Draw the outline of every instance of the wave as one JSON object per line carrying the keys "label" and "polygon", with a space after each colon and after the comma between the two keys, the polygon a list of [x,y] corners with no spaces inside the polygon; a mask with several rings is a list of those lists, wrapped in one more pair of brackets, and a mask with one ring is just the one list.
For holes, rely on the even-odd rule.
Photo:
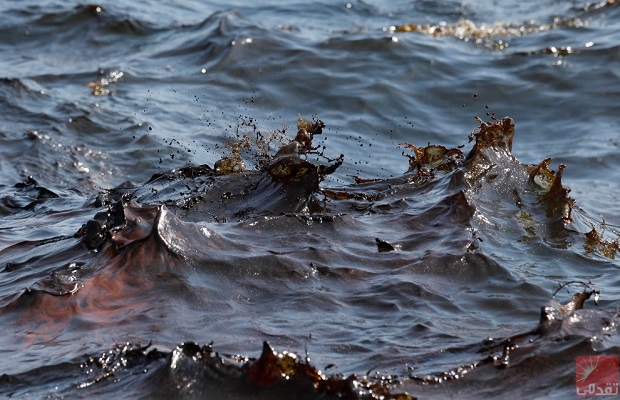
{"label": "wave", "polygon": [[[272,399],[286,387],[313,398],[322,394],[359,398],[406,391],[426,391],[420,384],[450,384],[464,379],[474,393],[500,369],[528,365],[540,356],[568,357],[598,337],[597,347],[613,346],[618,316],[610,310],[584,310],[584,301],[595,293],[590,284],[562,307],[555,299],[543,307],[539,326],[525,333],[514,333],[516,327],[532,326],[532,310],[549,301],[548,286],[595,275],[609,267],[599,259],[616,256],[619,238],[577,206],[562,182],[563,166],[552,172],[549,158],[536,165],[523,165],[511,153],[516,124],[509,118],[481,123],[469,138],[475,143],[468,153],[438,145],[420,147],[404,142],[406,173],[386,180],[355,177],[355,184],[326,187],[325,178],[337,170],[345,156],[331,158],[312,144],[315,136],[322,134],[323,121],[299,119],[297,136],[270,154],[268,138],[244,138],[229,147],[231,154],[212,165],[189,166],[157,174],[143,184],[125,183],[83,203],[71,218],[48,207],[69,194],[48,189],[31,180],[20,184],[24,197],[11,203],[16,214],[46,209],[66,227],[95,214],[73,233],[18,243],[3,249],[2,319],[26,333],[6,346],[31,346],[54,341],[58,335],[78,341],[86,333],[97,340],[129,330],[142,339],[156,328],[172,343],[180,328],[195,342],[207,336],[235,342],[233,348],[247,351],[246,343],[268,335],[280,346],[301,341],[308,330],[322,337],[321,347],[336,349],[345,341],[349,349],[339,356],[321,351],[321,357],[333,357],[333,362],[373,355],[369,360],[348,366],[357,374],[347,377],[327,376],[290,353],[276,353],[267,346],[258,361],[240,358],[240,364],[225,364],[209,347],[201,348],[189,342],[170,352],[149,351],[135,344],[114,350],[123,363],[86,362],[92,376],[78,384],[79,393],[89,394],[114,391],[110,377],[141,381],[141,394],[157,389],[178,396],[177,378],[194,382],[181,392],[188,397],[210,394],[215,375],[231,398],[239,395],[235,382],[242,379],[249,393],[258,389]],[[393,367],[404,359],[419,359],[416,373],[401,375],[393,391],[396,376],[371,379],[360,373],[360,368]],[[559,278],[548,264],[550,255],[563,259],[578,258]],[[7,382],[28,382],[38,369],[6,376]],[[241,148],[252,148],[256,169],[248,171]],[[537,275],[535,267],[525,268],[519,255],[528,250],[528,261],[547,271]],[[481,344],[480,331],[496,331],[501,338]],[[424,332],[426,346],[411,345],[406,338]],[[540,373],[554,374],[555,383],[568,373],[545,367]],[[197,329],[196,318],[210,321]],[[70,376],[76,373],[76,364],[66,368]],[[337,317],[341,308],[348,309],[346,316]],[[407,355],[393,355],[396,341],[399,351]],[[308,156],[316,156],[324,162],[311,162]],[[16,393],[24,387],[16,384],[10,389]],[[494,309],[493,319],[483,316]],[[366,388],[352,393],[351,387]],[[70,379],[59,373],[59,381]]]}

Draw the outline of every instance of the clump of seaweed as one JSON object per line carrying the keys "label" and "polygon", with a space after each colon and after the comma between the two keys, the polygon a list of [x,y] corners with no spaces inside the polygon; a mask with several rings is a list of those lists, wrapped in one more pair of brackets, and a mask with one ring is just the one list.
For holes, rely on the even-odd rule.
{"label": "clump of seaweed", "polygon": [[[460,366],[448,371],[422,376],[411,373],[409,377],[416,382],[424,384],[442,384],[448,381],[461,379],[479,368],[486,366],[491,366],[497,369],[509,368],[515,363],[514,359],[528,352],[534,354],[541,338],[565,339],[571,336],[571,318],[576,311],[583,310],[586,301],[593,298],[594,304],[598,304],[600,292],[593,288],[592,284],[580,281],[571,281],[560,284],[553,294],[550,302],[541,308],[539,323],[535,328],[529,331],[511,336],[502,340],[488,338],[480,344],[475,352],[488,354],[485,358],[475,361],[470,364]],[[556,299],[556,294],[571,285],[579,285],[585,287],[582,291],[571,295],[570,301],[561,305]],[[450,349],[450,351],[462,351],[467,349]]]}
{"label": "clump of seaweed", "polygon": [[83,389],[103,381],[110,380],[118,380],[122,372],[139,364],[145,365],[153,360],[164,357],[165,354],[155,349],[148,352],[145,351],[151,347],[151,343],[144,346],[129,343],[117,344],[110,351],[104,352],[99,356],[89,356],[80,366],[87,375],[93,375],[93,378],[79,384],[77,389]]}
{"label": "clump of seaweed", "polygon": [[276,353],[266,341],[261,355],[257,360],[246,362],[241,368],[252,382],[261,386],[271,386],[289,381],[309,381],[312,385],[317,394],[335,396],[344,399],[396,399],[401,400],[412,399],[414,398],[404,393],[392,395],[386,382],[377,382],[368,377],[358,377],[351,375],[344,377],[339,375],[327,376],[309,364],[309,360],[301,361],[297,355],[288,352]]}
{"label": "clump of seaweed", "polygon": [[[409,23],[391,26],[382,29],[394,33],[420,33],[435,37],[452,37],[462,41],[477,44],[495,50],[504,50],[509,47],[511,39],[533,34],[565,28],[581,28],[588,25],[587,13],[617,5],[619,0],[606,0],[598,2],[587,3],[583,6],[575,9],[576,15],[572,16],[556,16],[545,22],[533,20],[517,22],[505,22],[501,21],[489,23],[477,23],[469,19],[462,18],[454,22],[448,22],[444,21],[433,24]],[[560,48],[551,47],[544,50],[543,52],[552,54],[558,58],[572,53],[573,49],[569,46]]]}
{"label": "clump of seaweed", "polygon": [[476,160],[478,155],[486,148],[493,148],[499,151],[503,151],[507,154],[511,154],[512,146],[515,130],[515,124],[513,119],[509,117],[505,117],[500,120],[494,120],[490,122],[485,122],[477,116],[476,119],[481,125],[469,135],[469,142],[475,140],[475,144],[470,152],[466,157],[466,161],[470,163]]}
{"label": "clump of seaweed", "polygon": [[548,169],[548,167],[552,159],[548,158],[536,166],[526,166],[529,172],[529,182],[531,187],[541,196],[541,200],[547,207],[547,215],[551,217],[557,217],[561,219],[565,222],[572,222],[572,210],[574,206],[574,200],[568,196],[570,189],[562,186],[562,176],[565,166],[560,164],[557,172]]}
{"label": "clump of seaweed", "polygon": [[335,163],[329,166],[322,165],[316,166],[308,161],[299,157],[315,152],[319,148],[311,146],[314,135],[320,135],[325,125],[319,118],[312,123],[300,117],[298,121],[298,131],[295,137],[289,144],[282,146],[272,158],[267,166],[267,170],[274,180],[278,182],[289,183],[300,181],[300,180],[316,173],[314,184],[318,186],[318,182],[323,180],[326,176],[334,172],[343,162],[343,154],[338,158]]}
{"label": "clump of seaweed", "polygon": [[417,171],[417,173],[427,173],[431,168],[448,172],[453,170],[460,165],[464,157],[462,152],[458,149],[453,148],[449,149],[443,146],[429,144],[425,147],[416,147],[415,145],[407,143],[402,143],[401,145],[414,151],[414,155],[406,155],[409,159],[409,168],[407,172]]}
{"label": "clump of seaweed", "polygon": [[605,226],[604,220],[602,226],[602,230],[600,233],[593,225],[591,230],[585,234],[586,241],[585,239],[584,248],[586,254],[596,253],[610,259],[615,259],[616,253],[620,251],[620,236],[616,236],[616,238],[612,240],[606,239],[604,230]]}
{"label": "clump of seaweed", "polygon": [[[564,27],[580,27],[586,24],[580,17],[564,18],[557,17],[546,23],[536,21],[510,22],[478,23],[468,19],[461,19],[453,23],[449,23],[444,21],[436,24],[421,24],[415,23],[396,25],[385,29],[393,33],[410,32],[417,32],[436,37],[452,37],[467,42],[471,42],[477,45],[482,45],[489,48],[497,50],[503,50],[509,47],[509,39],[546,31],[555,30]],[[583,9],[584,13],[589,9]]]}
{"label": "clump of seaweed", "polygon": [[[309,166],[313,164],[305,160],[301,160],[300,156],[306,156],[310,154],[315,154],[331,162],[335,161],[338,166],[342,163],[344,156],[342,155],[335,159],[331,159],[325,156],[318,146],[313,146],[312,142],[315,135],[320,135],[326,123],[315,117],[312,122],[300,116],[297,122],[297,135],[291,140],[286,138],[286,128],[267,134],[261,133],[252,119],[248,120],[242,119],[237,129],[238,140],[223,146],[231,155],[223,157],[215,163],[214,170],[217,175],[224,175],[249,171],[243,156],[249,155],[256,170],[266,170],[279,182],[289,182],[295,180],[290,171],[285,164],[293,160],[306,162]],[[321,180],[327,175],[333,173],[337,167],[331,166],[318,166],[318,173]],[[247,126],[252,128],[254,134],[240,133],[240,126]],[[274,142],[278,150],[272,155],[272,149]],[[302,175],[303,171],[297,171]]]}
{"label": "clump of seaweed", "polygon": [[214,352],[212,343],[202,346],[190,342],[179,345],[172,352],[163,352],[156,349],[148,350],[152,344],[144,346],[128,343],[119,345],[98,357],[90,357],[81,365],[86,374],[93,377],[78,385],[78,389],[84,389],[106,381],[119,382],[132,373],[131,368],[141,369],[144,373],[153,368],[152,363],[165,359],[165,365],[159,366],[172,375],[170,379],[174,382],[174,375],[178,369],[183,376],[192,375],[188,381],[173,390],[191,389],[194,394],[201,385],[209,385],[205,380],[215,379],[220,382],[233,383],[235,388],[245,391],[261,392],[268,398],[270,393],[281,393],[283,389],[288,393],[304,393],[304,398],[329,398],[351,400],[373,399],[412,400],[416,398],[404,393],[391,393],[391,387],[400,382],[394,377],[359,377],[354,375],[344,376],[337,374],[328,376],[310,364],[309,358],[302,359],[297,354],[289,352],[277,352],[265,341],[261,355],[256,359],[233,355],[224,355]]}

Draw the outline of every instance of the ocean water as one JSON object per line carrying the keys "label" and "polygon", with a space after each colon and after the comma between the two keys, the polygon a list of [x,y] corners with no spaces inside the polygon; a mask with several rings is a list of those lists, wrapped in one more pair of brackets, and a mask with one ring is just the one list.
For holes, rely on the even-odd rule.
{"label": "ocean water", "polygon": [[289,2],[207,1],[77,3],[27,0],[1,3],[0,40],[0,272],[0,395],[15,398],[407,398],[569,398],[576,395],[576,357],[619,354],[620,250],[620,7],[616,1],[414,1]]}

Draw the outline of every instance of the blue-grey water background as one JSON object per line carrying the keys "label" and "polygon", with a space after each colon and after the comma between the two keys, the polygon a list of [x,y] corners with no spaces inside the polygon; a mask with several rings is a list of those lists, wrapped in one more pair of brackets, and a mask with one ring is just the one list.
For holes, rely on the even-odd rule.
{"label": "blue-grey water background", "polygon": [[[248,133],[296,132],[297,117],[318,117],[327,124],[320,141],[329,157],[345,154],[345,163],[321,185],[325,187],[347,187],[354,178],[385,179],[402,175],[408,166],[401,142],[471,148],[467,137],[478,125],[474,118],[512,117],[517,125],[512,154],[523,164],[536,164],[552,156],[551,168],[565,163],[563,183],[586,221],[603,222],[612,241],[620,221],[620,7],[612,1],[591,4],[580,1],[284,1],[101,1],[97,3],[25,0],[0,2],[0,186],[4,195],[14,199],[15,185],[32,176],[40,186],[62,195],[63,203],[24,213],[2,212],[0,251],[18,243],[73,234],[95,211],[80,211],[98,191],[128,182],[143,183],[154,174],[186,165],[212,164],[226,154],[225,145]],[[291,252],[275,260],[263,254],[271,241],[263,236],[260,242],[237,226],[223,228],[244,252],[258,256],[237,259],[232,270],[216,264],[214,272],[197,271],[195,266],[181,273],[184,282],[158,294],[160,302],[120,322],[99,327],[84,322],[24,341],[32,332],[10,318],[2,322],[0,376],[23,376],[44,367],[79,365],[84,355],[96,355],[127,341],[152,344],[166,351],[183,342],[209,343],[223,353],[257,356],[265,339],[279,351],[306,352],[319,369],[331,364],[342,375],[378,370],[406,378],[413,371],[428,375],[477,361],[475,351],[446,357],[443,350],[477,344],[489,337],[506,337],[535,328],[541,310],[561,281],[592,281],[602,298],[597,308],[612,313],[620,307],[620,282],[617,255],[590,253],[574,242],[560,250],[543,240],[517,241],[500,214],[495,221],[473,223],[487,238],[480,249],[493,264],[477,263],[452,250],[441,252],[453,239],[451,229],[419,236],[407,250],[407,234],[362,214],[358,219],[316,234],[316,247],[333,253]],[[574,395],[574,357],[583,354],[618,354],[620,341],[613,328],[611,335],[589,348],[586,341],[571,349],[546,347],[537,370],[528,365],[488,373],[484,379],[437,385],[423,385],[407,380],[395,389],[421,398],[526,396],[565,398]],[[80,397],[79,379],[59,376],[29,387],[11,386],[11,379],[0,380],[0,393],[17,397]],[[373,258],[360,247],[365,236],[372,247],[375,236],[404,246],[415,272],[410,279],[402,262],[394,273],[383,264],[375,269]],[[16,278],[5,270],[0,285],[3,307],[19,293],[54,270],[37,275],[35,270]],[[120,378],[95,394],[134,398],[149,393],[144,383],[132,394]],[[404,204],[390,204],[405,218],[427,208],[412,196]],[[304,229],[262,222],[264,234],[279,242],[278,229],[301,236]],[[316,272],[317,264],[334,269],[336,278]],[[1,263],[28,261],[8,252]],[[54,259],[43,250],[31,260]],[[422,27],[409,32],[396,26]]]}

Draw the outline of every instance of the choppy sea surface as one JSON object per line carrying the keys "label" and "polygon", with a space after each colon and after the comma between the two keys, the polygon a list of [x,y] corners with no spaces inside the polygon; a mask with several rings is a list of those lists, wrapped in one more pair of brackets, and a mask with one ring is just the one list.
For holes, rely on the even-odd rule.
{"label": "choppy sea surface", "polygon": [[571,398],[576,395],[577,356],[619,355],[620,277],[620,5],[614,0],[589,3],[581,1],[264,1],[103,1],[96,3],[26,0],[0,3],[0,327],[0,396],[11,398],[183,398],[188,399],[399,398]]}

